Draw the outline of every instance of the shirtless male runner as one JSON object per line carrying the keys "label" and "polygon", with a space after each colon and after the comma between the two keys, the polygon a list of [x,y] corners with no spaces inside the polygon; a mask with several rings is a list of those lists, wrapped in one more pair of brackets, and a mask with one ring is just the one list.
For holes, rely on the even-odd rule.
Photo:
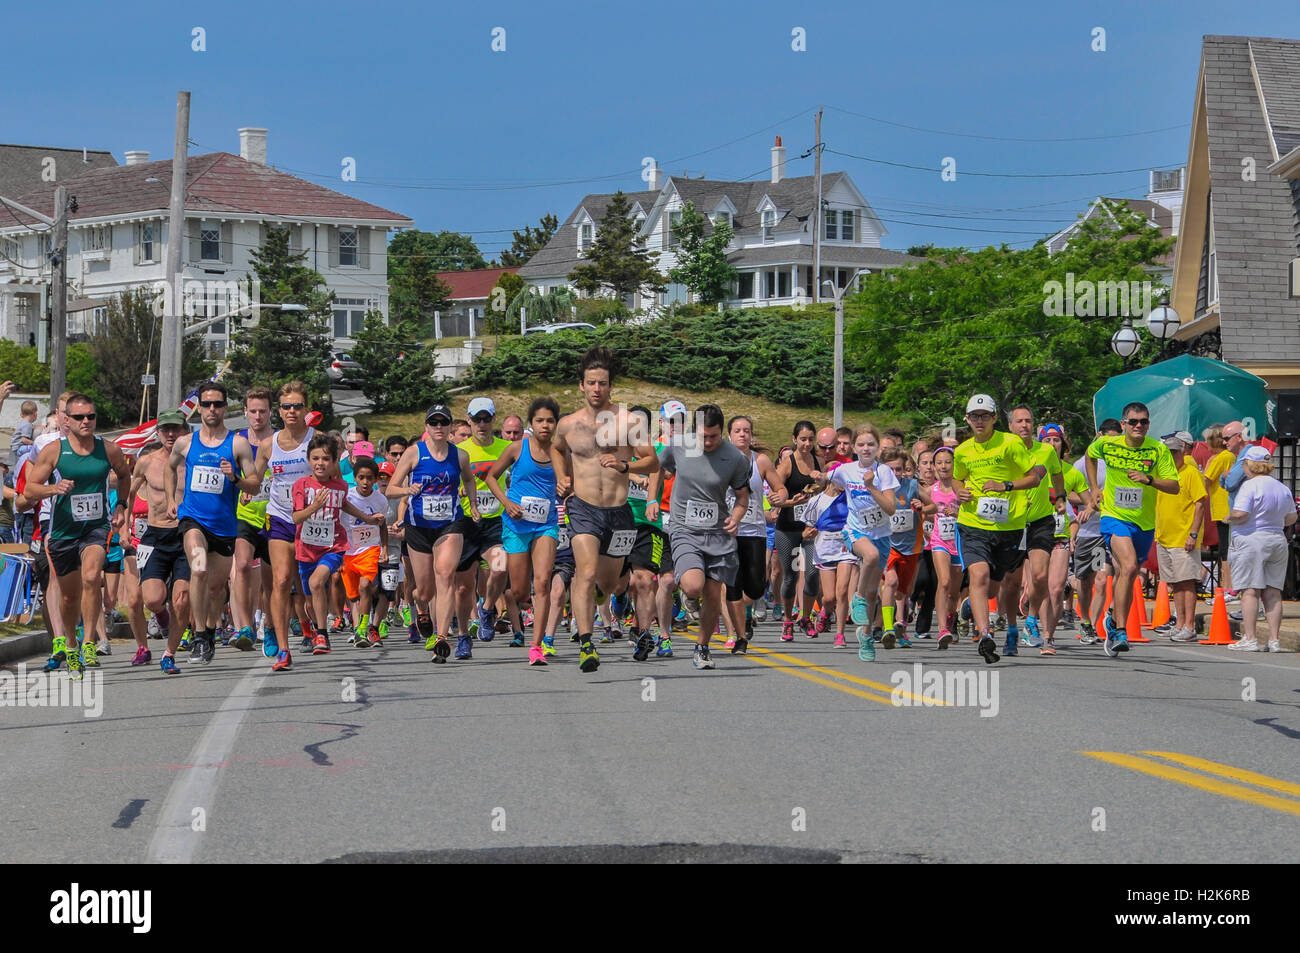
{"label": "shirtless male runner", "polygon": [[[650,443],[642,418],[610,403],[613,355],[607,348],[596,346],[589,349],[580,362],[580,389],[586,401],[583,408],[560,419],[551,449],[558,495],[565,500],[575,564],[571,601],[580,639],[580,670],[595,672],[600,662],[591,641],[595,614],[595,589],[613,592],[636,538],[635,518],[627,503],[628,473],[648,475],[659,471],[659,461]],[[653,638],[643,634],[633,658],[642,662],[654,646]]]}

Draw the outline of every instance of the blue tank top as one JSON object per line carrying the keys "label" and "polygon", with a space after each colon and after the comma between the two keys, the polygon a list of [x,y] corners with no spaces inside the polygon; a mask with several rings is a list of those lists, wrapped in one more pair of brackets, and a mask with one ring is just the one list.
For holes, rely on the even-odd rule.
{"label": "blue tank top", "polygon": [[847,499],[847,493],[840,493],[836,497],[819,516],[815,525],[818,531],[829,532],[837,532],[842,531],[847,521],[848,514]]}
{"label": "blue tank top", "polygon": [[178,511],[178,518],[191,518],[217,537],[233,537],[237,535],[236,510],[238,491],[236,484],[226,478],[220,468],[221,460],[227,460],[235,467],[233,451],[234,432],[229,432],[218,447],[208,447],[202,443],[199,430],[193,433],[186,457],[184,497]]}
{"label": "blue tank top", "polygon": [[449,443],[446,460],[439,461],[434,457],[425,440],[421,439],[418,444],[418,458],[410,476],[411,485],[425,487],[419,495],[410,497],[406,514],[406,523],[426,529],[437,529],[448,525],[460,517],[461,511],[457,505],[459,489],[462,483],[458,448]]}
{"label": "blue tank top", "polygon": [[503,517],[510,529],[521,536],[542,528],[557,526],[558,520],[554,500],[556,493],[556,478],[551,463],[537,464],[532,457],[529,436],[524,436],[519,455],[511,469],[507,498],[525,509],[525,519],[515,520],[506,513]]}

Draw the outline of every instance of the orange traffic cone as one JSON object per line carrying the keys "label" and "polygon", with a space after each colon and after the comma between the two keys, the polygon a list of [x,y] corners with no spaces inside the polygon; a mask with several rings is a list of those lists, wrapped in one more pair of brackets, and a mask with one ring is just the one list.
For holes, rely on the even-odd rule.
{"label": "orange traffic cone", "polygon": [[1162,579],[1158,584],[1151,621],[1144,627],[1153,629],[1171,621],[1170,603],[1166,584]]}
{"label": "orange traffic cone", "polygon": [[1151,640],[1142,635],[1142,629],[1146,622],[1145,600],[1140,578],[1135,578],[1133,595],[1130,610],[1126,624],[1126,633],[1129,643],[1151,642]]}
{"label": "orange traffic cone", "polygon": [[1198,640],[1200,644],[1219,645],[1231,644],[1230,627],[1224,597],[1224,590],[1219,586],[1215,591],[1209,635],[1210,639]]}

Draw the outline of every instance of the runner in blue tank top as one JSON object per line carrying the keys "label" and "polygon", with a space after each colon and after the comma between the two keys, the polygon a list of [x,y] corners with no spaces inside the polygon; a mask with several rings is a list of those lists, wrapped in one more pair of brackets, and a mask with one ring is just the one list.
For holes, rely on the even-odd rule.
{"label": "runner in blue tank top", "polygon": [[[228,391],[222,383],[211,382],[202,386],[199,396],[202,423],[198,430],[180,437],[173,446],[164,477],[169,516],[181,519],[178,528],[191,573],[191,601],[195,633],[191,643],[191,663],[206,664],[215,654],[215,633],[226,601],[224,593],[230,574],[237,533],[235,509],[238,495],[237,481],[254,468],[254,453],[246,438],[228,431],[223,423]],[[176,474],[180,463],[184,463],[184,486],[178,488]]]}
{"label": "runner in blue tank top", "polygon": [[[402,454],[385,494],[392,499],[408,498],[404,533],[414,578],[418,630],[432,645],[434,663],[444,663],[451,651],[446,636],[450,628],[454,599],[454,576],[463,544],[463,526],[457,493],[458,487],[469,502],[471,518],[477,523],[480,517],[467,453],[448,442],[452,414],[444,404],[434,404],[426,413],[426,431],[422,439]],[[463,636],[456,656],[468,659],[467,636]],[[437,616],[436,630],[432,616]]]}
{"label": "runner in blue tank top", "polygon": [[[548,588],[558,543],[558,521],[556,505],[556,479],[550,457],[552,437],[559,418],[558,404],[550,397],[535,399],[527,412],[531,435],[511,444],[494,464],[484,481],[504,507],[502,542],[506,552],[511,594],[517,607],[529,596],[531,579],[543,581],[534,602],[532,646],[529,651],[529,665],[546,665],[542,644],[545,633],[549,607]],[[515,637],[511,645],[523,646],[522,620],[511,619]],[[510,472],[509,492],[502,489],[499,481],[508,468]]]}

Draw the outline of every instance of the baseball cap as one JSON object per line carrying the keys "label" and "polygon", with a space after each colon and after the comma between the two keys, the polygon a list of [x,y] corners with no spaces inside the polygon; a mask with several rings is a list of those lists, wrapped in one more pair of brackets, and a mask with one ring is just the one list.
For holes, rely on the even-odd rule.
{"label": "baseball cap", "polygon": [[426,413],[425,418],[426,425],[436,416],[445,418],[448,423],[454,418],[449,408],[444,404],[439,403],[431,406]]}
{"label": "baseball cap", "polygon": [[159,427],[171,425],[184,427],[188,426],[186,416],[179,411],[174,410],[161,413],[157,419],[157,426]]}
{"label": "baseball cap", "polygon": [[1255,462],[1269,462],[1272,458],[1272,454],[1266,447],[1258,445],[1252,445],[1245,450],[1244,455],[1244,460]]}
{"label": "baseball cap", "polygon": [[1171,449],[1176,449],[1189,450],[1194,444],[1194,440],[1189,432],[1184,430],[1165,435],[1162,439],[1163,443]]}
{"label": "baseball cap", "polygon": [[323,413],[319,411],[310,411],[306,414],[305,421],[306,425],[310,427],[315,427],[320,425],[323,420]]}
{"label": "baseball cap", "polygon": [[678,416],[687,416],[688,412],[685,404],[678,400],[675,399],[665,402],[661,408],[660,413],[661,419],[672,419]]}
{"label": "baseball cap", "polygon": [[484,397],[478,397],[470,401],[467,411],[467,416],[471,419],[477,415],[485,413],[491,416],[495,417],[495,406],[492,399]]}
{"label": "baseball cap", "polygon": [[392,477],[395,472],[395,465],[390,461],[384,460],[379,462],[378,467],[378,474]]}
{"label": "baseball cap", "polygon": [[367,457],[373,458],[375,454],[375,449],[372,443],[368,441],[357,441],[353,446],[351,452],[351,456],[356,458]]}
{"label": "baseball cap", "polygon": [[975,411],[983,411],[996,414],[997,410],[997,405],[993,398],[985,394],[976,394],[969,399],[965,413],[969,414]]}

